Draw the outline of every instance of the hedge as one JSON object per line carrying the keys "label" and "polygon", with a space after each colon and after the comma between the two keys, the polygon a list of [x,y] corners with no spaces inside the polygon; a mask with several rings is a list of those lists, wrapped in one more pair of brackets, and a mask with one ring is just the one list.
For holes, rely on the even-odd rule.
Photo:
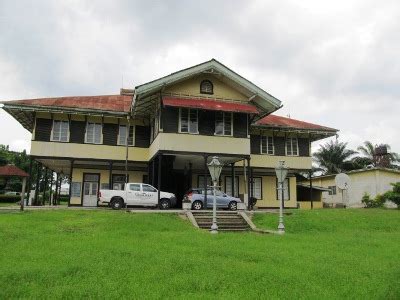
{"label": "hedge", "polygon": [[2,194],[4,195],[0,195],[0,203],[14,203],[20,201],[21,197],[21,196],[10,195],[6,195]]}

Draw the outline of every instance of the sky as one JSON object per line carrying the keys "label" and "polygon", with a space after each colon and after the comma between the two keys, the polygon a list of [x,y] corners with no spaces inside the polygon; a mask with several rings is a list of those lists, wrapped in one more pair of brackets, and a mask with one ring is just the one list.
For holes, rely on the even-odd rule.
{"label": "sky", "polygon": [[[14,1],[0,0],[0,100],[64,96],[118,94],[121,87],[130,88],[187,67],[215,58],[282,101],[284,106],[277,114],[339,129],[339,141],[347,142],[349,147],[354,149],[369,139],[373,144],[388,143],[394,152],[400,152],[399,128],[400,96],[400,2],[388,0],[382,1],[237,1],[233,0],[223,1],[113,1]],[[10,145],[11,150],[30,150],[30,133],[0,108],[0,144]],[[327,139],[313,143],[314,150]]]}

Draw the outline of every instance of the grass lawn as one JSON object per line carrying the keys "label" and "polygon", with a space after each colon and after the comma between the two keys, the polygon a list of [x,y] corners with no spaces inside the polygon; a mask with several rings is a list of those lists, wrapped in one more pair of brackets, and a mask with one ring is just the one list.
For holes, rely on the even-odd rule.
{"label": "grass lawn", "polygon": [[[89,211],[71,210],[12,212],[0,213],[0,298],[154,298],[242,298],[361,298],[400,299],[400,210],[386,210],[360,209],[356,210],[330,210],[294,211],[293,215],[285,217],[287,234],[282,236],[247,233],[227,233],[215,235],[193,228],[188,222],[173,214],[134,214],[112,211]],[[269,214],[259,214],[254,217],[257,225],[264,228],[275,228],[278,216]]]}

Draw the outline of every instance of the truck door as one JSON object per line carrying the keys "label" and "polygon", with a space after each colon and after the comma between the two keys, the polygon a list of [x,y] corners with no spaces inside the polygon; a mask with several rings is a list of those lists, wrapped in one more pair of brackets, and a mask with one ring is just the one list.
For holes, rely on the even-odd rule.
{"label": "truck door", "polygon": [[141,193],[140,184],[132,183],[134,184],[129,184],[129,188],[127,190],[127,205],[134,205],[132,206],[138,205],[142,205],[141,202],[142,202]]}
{"label": "truck door", "polygon": [[146,184],[142,184],[143,205],[157,205],[158,203],[158,190],[153,187],[150,185]]}

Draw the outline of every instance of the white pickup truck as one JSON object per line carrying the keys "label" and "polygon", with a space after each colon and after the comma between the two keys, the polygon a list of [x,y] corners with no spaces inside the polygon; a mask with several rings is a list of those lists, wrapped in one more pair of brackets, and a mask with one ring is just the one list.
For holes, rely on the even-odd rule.
{"label": "white pickup truck", "polygon": [[167,209],[176,205],[176,198],[174,194],[160,191],[160,201],[158,201],[158,190],[152,186],[148,184],[140,183],[127,183],[125,189],[126,190],[106,190],[101,189],[99,192],[99,205],[107,205],[114,209],[120,209],[125,206],[141,206],[160,207],[160,209]]}

